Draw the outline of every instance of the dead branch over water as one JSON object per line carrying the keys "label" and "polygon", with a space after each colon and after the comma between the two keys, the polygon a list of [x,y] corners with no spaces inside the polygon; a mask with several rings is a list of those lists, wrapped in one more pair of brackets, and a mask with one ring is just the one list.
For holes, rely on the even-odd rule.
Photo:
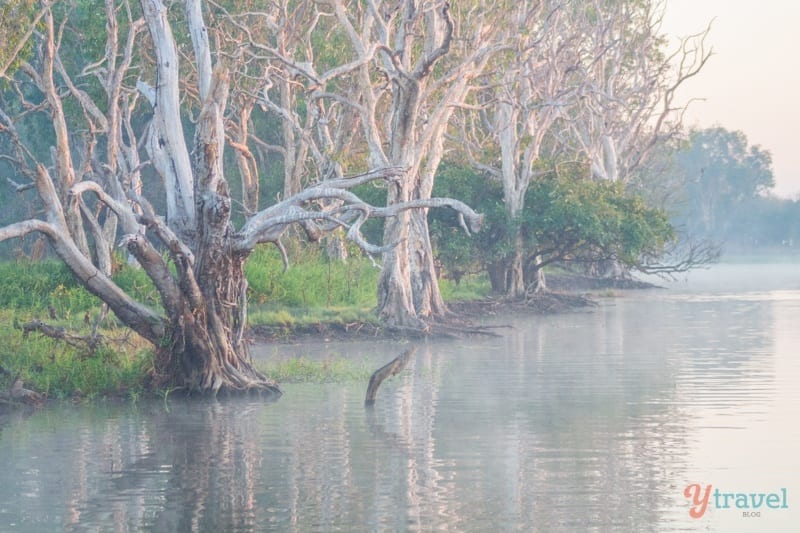
{"label": "dead branch over water", "polygon": [[378,389],[385,379],[397,374],[406,368],[412,356],[417,350],[417,346],[413,346],[400,354],[389,363],[383,366],[374,372],[370,378],[365,400],[365,407],[369,407],[374,405],[376,396]]}

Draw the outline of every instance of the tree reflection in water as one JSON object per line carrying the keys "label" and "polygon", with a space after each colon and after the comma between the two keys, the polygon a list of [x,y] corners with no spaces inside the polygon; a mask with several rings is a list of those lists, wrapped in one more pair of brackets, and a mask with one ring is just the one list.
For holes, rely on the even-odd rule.
{"label": "tree reflection in water", "polygon": [[[789,352],[795,344],[772,342],[779,307],[746,300],[722,305],[716,301],[665,298],[649,302],[624,299],[583,314],[518,321],[503,339],[420,343],[401,374],[382,385],[377,403],[364,410],[365,383],[285,386],[285,395],[277,404],[242,398],[204,402],[171,399],[168,405],[62,407],[5,420],[0,439],[4,468],[0,470],[0,530],[96,529],[194,531],[461,530],[579,530],[591,525],[604,530],[649,530],[653,524],[676,524],[688,517],[679,485],[704,467],[691,462],[700,449],[699,436],[715,430],[718,440],[734,430],[709,426],[718,413],[735,412],[742,425],[775,405],[795,405],[773,399],[775,358],[779,357],[788,381],[798,370]],[[395,342],[374,355],[375,367],[398,354]]]}

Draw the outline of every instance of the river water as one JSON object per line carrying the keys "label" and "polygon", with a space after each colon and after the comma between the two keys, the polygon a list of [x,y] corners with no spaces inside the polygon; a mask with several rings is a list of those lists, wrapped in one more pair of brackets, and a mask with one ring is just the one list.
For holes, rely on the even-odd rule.
{"label": "river water", "polygon": [[[14,414],[0,419],[0,531],[434,531],[800,531],[800,264],[786,263],[760,266],[720,265],[669,285],[669,289],[628,292],[601,299],[598,308],[552,316],[486,316],[487,323],[507,324],[500,337],[421,343],[405,372],[384,382],[373,409],[363,407],[366,383],[283,386],[284,396],[273,404],[255,400],[183,401],[50,408],[30,415]],[[348,357],[377,369],[407,347],[397,342],[322,343],[258,347],[256,357]]]}

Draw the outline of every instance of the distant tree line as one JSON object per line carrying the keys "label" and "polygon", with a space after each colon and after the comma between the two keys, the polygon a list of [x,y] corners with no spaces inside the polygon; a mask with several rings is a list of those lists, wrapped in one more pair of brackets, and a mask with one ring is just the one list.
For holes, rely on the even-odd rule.
{"label": "distant tree line", "polygon": [[771,154],[758,146],[750,145],[744,133],[713,126],[707,129],[690,131],[688,138],[674,155],[673,163],[665,178],[665,183],[669,183],[672,191],[668,203],[674,225],[690,236],[719,243],[724,249],[751,250],[770,248],[797,248],[800,234],[800,202],[796,199],[779,198],[770,193],[774,183]]}

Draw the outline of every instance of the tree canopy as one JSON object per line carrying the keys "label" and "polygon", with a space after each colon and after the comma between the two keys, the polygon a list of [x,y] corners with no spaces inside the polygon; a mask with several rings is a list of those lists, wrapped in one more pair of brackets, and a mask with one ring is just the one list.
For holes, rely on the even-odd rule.
{"label": "tree canopy", "polygon": [[438,194],[458,196],[466,199],[485,215],[484,230],[470,238],[456,232],[450,215],[446,213],[433,213],[433,236],[440,260],[447,276],[458,279],[466,272],[487,271],[495,291],[504,292],[504,265],[515,252],[515,235],[521,235],[524,250],[523,265],[526,281],[535,280],[538,269],[555,262],[568,263],[575,265],[617,261],[629,268],[645,270],[660,258],[673,242],[676,236],[665,212],[647,205],[642,198],[627,192],[621,182],[583,180],[578,172],[563,175],[549,174],[531,184],[527,192],[523,209],[516,218],[509,217],[502,204],[502,191],[499,185],[487,188],[481,175],[467,168],[447,164],[437,182]]}

